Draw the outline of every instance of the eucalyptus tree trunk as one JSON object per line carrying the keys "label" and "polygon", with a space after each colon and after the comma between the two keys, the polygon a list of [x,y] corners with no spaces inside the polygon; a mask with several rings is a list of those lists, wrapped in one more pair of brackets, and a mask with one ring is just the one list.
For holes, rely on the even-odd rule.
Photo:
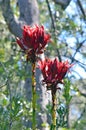
{"label": "eucalyptus tree trunk", "polygon": [[[18,0],[17,3],[17,4],[19,8],[19,16],[20,17],[16,18],[13,12],[11,7],[10,0],[0,0],[0,6],[2,10],[2,13],[7,25],[10,32],[16,37],[21,37],[22,35],[22,26],[25,24],[29,25],[38,24],[39,22],[39,10],[38,5],[36,0]],[[46,93],[43,87],[39,84],[41,73],[38,69],[36,73],[37,85],[37,92],[39,96],[39,99],[37,103],[41,106],[42,113],[37,115],[37,118],[38,122],[37,122],[39,129],[44,130],[45,130],[45,128],[41,128],[41,124],[47,122],[47,117],[45,113],[44,115],[44,110],[46,106],[47,102],[46,103],[47,99],[46,96],[45,92]],[[31,86],[31,81],[28,77],[25,83],[24,87],[26,90],[26,96],[29,101],[31,101],[31,89],[30,84]],[[28,71],[30,71],[29,69]]]}

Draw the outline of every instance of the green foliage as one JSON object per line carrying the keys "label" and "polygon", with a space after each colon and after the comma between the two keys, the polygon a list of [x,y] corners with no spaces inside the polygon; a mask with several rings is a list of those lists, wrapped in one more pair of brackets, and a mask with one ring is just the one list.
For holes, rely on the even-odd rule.
{"label": "green foliage", "polygon": [[[30,64],[27,65],[24,54],[20,51],[19,47],[15,44],[15,39],[12,35],[8,30],[8,28],[3,18],[0,9],[0,130],[31,130],[32,105],[32,103],[27,101],[24,88],[22,86],[23,83],[27,77],[31,78]],[[85,25],[82,13],[81,15],[77,17],[78,13],[76,13],[76,16],[70,14],[70,17],[69,15],[50,0],[49,2],[50,4],[55,24],[55,31],[52,26],[52,22],[50,17],[48,8],[45,0],[38,0],[39,7],[40,13],[40,24],[44,24],[47,29],[46,31],[50,32],[52,36],[52,41],[47,48],[47,50],[44,54],[51,57],[58,56],[58,48],[60,53],[60,54],[64,60],[64,57],[71,59],[72,58],[75,51],[79,45],[80,44],[76,44],[76,42],[72,42],[74,45],[72,49],[70,48],[71,44],[70,45],[71,40],[68,42],[66,42],[66,38],[72,37],[76,38],[77,43],[86,37],[86,33],[84,33],[85,29]],[[64,89],[62,95],[60,94],[58,98],[57,109],[57,116],[58,116],[57,120],[57,124],[58,130],[68,130],[68,126],[69,106],[73,98],[74,97],[70,95],[71,87],[71,82],[65,78],[64,83]],[[75,124],[76,130],[86,129],[86,115],[84,119],[81,118],[77,123]],[[17,18],[19,15],[19,10],[17,5],[16,0],[11,0],[11,5],[13,12]],[[80,55],[79,56],[83,55],[84,63],[86,59],[86,55],[85,48],[86,48],[85,43],[84,45],[81,49],[77,51]],[[52,108],[51,104],[48,104],[45,113],[47,114],[51,113],[51,108]],[[84,0],[80,2],[84,3],[83,4],[84,9],[85,7],[85,0]],[[78,22],[76,22],[75,17],[80,18]],[[46,127],[46,124],[42,124],[42,127]],[[80,63],[79,63],[82,67],[83,68],[85,66]],[[82,91],[83,89],[83,83],[79,85],[82,86]],[[77,91],[74,87],[73,88],[74,91]],[[40,109],[38,108],[37,111],[40,112]],[[28,126],[28,122],[30,122],[30,126]],[[64,33],[64,35],[63,36],[60,34]],[[74,129],[69,129],[69,130],[73,130]],[[52,127],[51,125],[51,129],[53,129]]]}
{"label": "green foliage", "polygon": [[[86,128],[86,117],[84,115],[85,118],[80,120],[80,122],[79,120],[77,124],[76,122],[76,127],[74,127],[78,130],[82,130],[80,129],[85,130]],[[86,114],[85,113],[85,115],[86,115]]]}
{"label": "green foliage", "polygon": [[[8,100],[9,99],[5,97],[4,99],[2,96],[2,95],[1,93],[0,100],[0,125],[1,123],[0,128],[0,130],[4,129],[5,130],[9,130],[11,128],[13,130],[16,128],[19,130],[23,129],[23,127],[26,129],[24,130],[26,130],[27,127],[24,126],[23,125],[23,118],[25,118],[25,120],[31,120],[31,117],[32,113],[30,109],[31,109],[31,104],[27,101],[26,103],[25,99],[17,95],[14,97],[11,98],[13,99]],[[11,102],[9,101],[11,100]]]}
{"label": "green foliage", "polygon": [[64,82],[64,90],[63,97],[65,98],[66,104],[67,105],[69,105],[70,101],[71,101],[72,97],[70,94],[70,86],[71,84],[69,80],[67,79],[65,79]]}
{"label": "green foliage", "polygon": [[67,120],[65,120],[66,112],[66,108],[62,106],[59,106],[57,110],[58,116],[57,121],[57,125],[58,129],[60,127],[67,127]]}
{"label": "green foliage", "polygon": [[65,128],[60,128],[57,130],[74,130],[76,129],[72,129],[70,128],[71,129]]}
{"label": "green foliage", "polygon": [[[23,81],[28,77],[30,77],[31,73],[32,72],[26,71],[26,69],[27,63],[26,63],[24,55],[21,53],[14,40],[14,39],[7,29],[6,24],[3,25],[3,22],[2,22],[0,26],[0,36],[2,37],[0,40],[0,130],[16,130],[14,129],[23,130],[31,130],[27,128],[28,126],[28,121],[32,120],[31,119],[32,113],[31,109],[32,107],[31,102],[28,102],[25,97],[24,92],[25,91],[23,87],[22,89],[22,86],[19,86],[19,82],[21,85],[21,80]],[[22,58],[20,58],[20,56],[21,54]],[[5,30],[3,30],[4,27]],[[4,31],[7,30],[6,32]],[[5,20],[1,20],[3,21]],[[2,29],[2,33],[1,32]]]}

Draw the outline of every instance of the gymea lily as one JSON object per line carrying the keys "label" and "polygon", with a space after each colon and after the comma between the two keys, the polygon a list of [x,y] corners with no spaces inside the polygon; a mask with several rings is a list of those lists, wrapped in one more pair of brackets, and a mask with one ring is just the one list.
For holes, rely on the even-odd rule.
{"label": "gymea lily", "polygon": [[52,124],[53,130],[56,130],[56,103],[57,105],[56,92],[58,88],[59,90],[58,83],[63,83],[63,81],[62,81],[66,74],[72,66],[73,65],[70,65],[68,61],[62,62],[58,62],[60,61],[56,58],[53,60],[52,60],[48,58],[47,58],[43,60],[41,60],[39,61],[38,65],[41,71],[42,71],[43,76],[44,80],[43,78],[43,83],[45,83],[47,88],[47,90],[51,90],[52,96]]}
{"label": "gymea lily", "polygon": [[26,54],[27,58],[27,61],[30,61],[32,65],[32,106],[33,110],[32,129],[35,130],[36,128],[36,118],[35,120],[36,116],[36,81],[35,77],[36,63],[38,56],[43,53],[46,46],[50,40],[50,35],[45,33],[44,27],[42,26],[34,25],[36,26],[31,27],[27,25],[26,24],[23,28],[23,33],[21,38],[17,38],[17,43]]}

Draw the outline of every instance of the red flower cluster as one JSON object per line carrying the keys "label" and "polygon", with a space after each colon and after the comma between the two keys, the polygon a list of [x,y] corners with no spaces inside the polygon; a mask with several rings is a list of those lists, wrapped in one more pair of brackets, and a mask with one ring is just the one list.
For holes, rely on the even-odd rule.
{"label": "red flower cluster", "polygon": [[47,58],[43,61],[39,61],[38,65],[42,72],[44,78],[43,82],[46,84],[48,89],[51,89],[51,86],[55,86],[56,87],[58,83],[62,83],[62,80],[68,71],[69,69],[72,65],[70,65],[68,61],[63,62],[59,62],[57,58],[53,59],[55,60],[51,60]]}
{"label": "red flower cluster", "polygon": [[29,60],[34,61],[37,55],[43,53],[43,50],[48,42],[49,42],[50,38],[50,35],[45,33],[44,28],[45,27],[41,26],[40,27],[36,25],[33,27],[31,27],[27,25],[26,24],[23,28],[23,37],[21,38],[17,38],[17,42],[20,47],[26,52]]}

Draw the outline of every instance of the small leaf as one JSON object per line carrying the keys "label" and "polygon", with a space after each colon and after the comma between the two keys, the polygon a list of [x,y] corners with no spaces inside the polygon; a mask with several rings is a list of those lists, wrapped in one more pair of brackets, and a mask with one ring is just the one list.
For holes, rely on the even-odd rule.
{"label": "small leaf", "polygon": [[3,62],[4,60],[5,52],[3,48],[0,48],[0,61]]}

